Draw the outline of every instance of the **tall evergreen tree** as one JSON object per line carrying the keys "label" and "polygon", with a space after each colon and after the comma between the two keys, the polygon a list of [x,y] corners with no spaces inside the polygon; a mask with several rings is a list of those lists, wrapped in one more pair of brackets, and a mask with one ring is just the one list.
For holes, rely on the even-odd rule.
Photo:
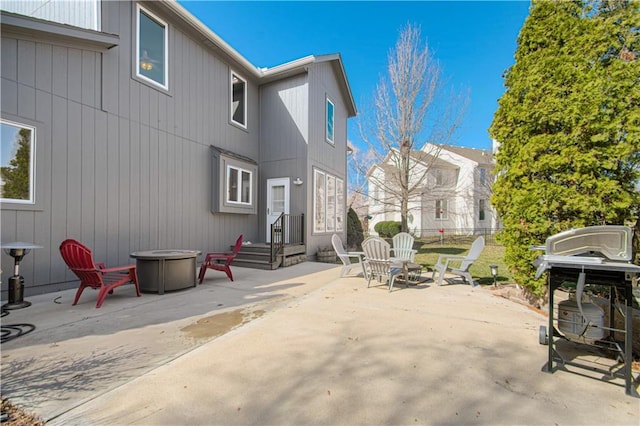
{"label": "tall evergreen tree", "polygon": [[514,65],[505,74],[505,90],[489,132],[501,145],[497,155],[496,178],[491,201],[499,213],[503,224],[501,238],[506,247],[505,260],[512,269],[516,280],[540,295],[544,290],[543,282],[534,280],[533,260],[539,253],[529,250],[530,245],[542,244],[548,236],[567,229],[593,225],[633,223],[637,219],[640,197],[636,187],[640,169],[640,13],[640,4],[637,0],[563,1],[535,0],[519,36]]}
{"label": "tall evergreen tree", "polygon": [[31,131],[26,129],[21,129],[18,133],[15,143],[17,147],[15,157],[10,160],[8,166],[0,167],[0,175],[4,183],[2,190],[2,197],[7,199],[24,200],[28,200],[30,197],[31,146]]}

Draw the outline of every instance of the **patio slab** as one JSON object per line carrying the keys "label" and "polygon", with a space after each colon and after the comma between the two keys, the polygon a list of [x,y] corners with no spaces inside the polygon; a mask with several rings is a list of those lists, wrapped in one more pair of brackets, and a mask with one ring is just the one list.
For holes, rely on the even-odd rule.
{"label": "patio slab", "polygon": [[399,284],[390,294],[385,286],[367,288],[363,278],[339,278],[340,266],[309,262],[269,272],[234,267],[235,283],[220,274],[209,273],[204,284],[194,289],[160,295],[146,294],[137,299],[129,288],[108,297],[101,309],[95,309],[95,294],[88,292],[74,308],[71,304],[74,290],[29,298],[33,305],[3,318],[3,323],[31,322],[37,330],[2,345],[2,392],[15,403],[33,411],[53,425],[174,424],[612,424],[636,424],[640,413],[640,400],[625,396],[621,381],[608,382],[562,371],[550,375],[539,371],[546,360],[547,347],[538,344],[538,328],[547,318],[524,306],[495,296],[491,289],[457,285],[436,286],[429,282],[406,288]]}

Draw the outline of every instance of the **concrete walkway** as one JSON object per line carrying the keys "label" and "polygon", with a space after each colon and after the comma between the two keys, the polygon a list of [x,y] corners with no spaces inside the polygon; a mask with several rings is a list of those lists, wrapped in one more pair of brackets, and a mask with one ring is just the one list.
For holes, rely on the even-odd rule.
{"label": "concrete walkway", "polygon": [[436,286],[431,282],[408,288],[399,285],[389,294],[385,286],[368,288],[362,277],[339,278],[340,267],[310,262],[269,272],[234,267],[235,283],[210,270],[204,284],[193,289],[161,295],[145,294],[138,299],[131,288],[119,289],[95,310],[95,293],[86,291],[77,307],[70,306],[75,290],[28,298],[34,305],[3,318],[3,323],[35,323],[37,330],[2,345],[2,393],[15,403],[39,415],[53,425],[203,425],[258,424],[262,425],[447,424],[639,424],[640,400],[625,395],[621,380],[605,381],[561,370],[549,375],[540,371],[547,358],[547,347],[538,344],[538,328],[547,318],[524,306],[495,296],[490,289],[458,285]]}

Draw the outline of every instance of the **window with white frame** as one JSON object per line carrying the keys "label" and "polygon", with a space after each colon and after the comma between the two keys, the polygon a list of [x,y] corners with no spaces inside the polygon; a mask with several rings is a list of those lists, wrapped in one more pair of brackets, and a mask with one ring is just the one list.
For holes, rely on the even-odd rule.
{"label": "window with white frame", "polygon": [[229,203],[235,203],[247,205],[251,205],[252,201],[252,172],[250,171],[229,165],[227,167],[227,197],[226,201]]}
{"label": "window with white frame", "polygon": [[136,75],[140,78],[164,89],[168,90],[168,24],[152,13],[142,7],[138,3],[136,17],[137,23],[136,46]]}
{"label": "window with white frame", "polygon": [[482,199],[480,200],[479,201],[479,221],[484,221],[486,217],[485,208],[486,210],[486,200]]}
{"label": "window with white frame", "polygon": [[0,199],[4,202],[23,204],[35,204],[35,128],[30,126],[2,119],[0,123],[1,140],[0,165]]}
{"label": "window with white frame", "polygon": [[313,206],[314,228],[314,233],[335,232],[339,232],[344,230],[344,181],[321,170],[314,169],[314,202]]}
{"label": "window with white frame", "polygon": [[247,126],[247,81],[234,72],[232,70],[231,75],[230,89],[231,93],[231,121],[236,124],[244,128],[248,127]]}
{"label": "window with white frame", "polygon": [[328,97],[326,100],[326,139],[329,143],[334,144],[334,104]]}
{"label": "window with white frame", "polygon": [[447,219],[448,211],[448,204],[447,200],[439,199],[437,199],[435,205],[435,219]]}

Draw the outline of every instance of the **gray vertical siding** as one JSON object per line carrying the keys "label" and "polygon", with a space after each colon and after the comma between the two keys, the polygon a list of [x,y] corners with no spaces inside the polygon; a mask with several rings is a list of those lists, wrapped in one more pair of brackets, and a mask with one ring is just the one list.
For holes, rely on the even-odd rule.
{"label": "gray vertical siding", "polygon": [[[260,88],[261,142],[261,156],[260,172],[262,177],[259,192],[263,194],[267,193],[266,179],[272,178],[289,177],[291,182],[298,176],[302,178],[304,182],[301,186],[290,185],[290,214],[296,214],[306,213],[306,202],[309,185],[306,179],[306,171],[308,163],[309,139],[309,117],[308,113],[309,95],[308,73],[302,73],[290,78],[265,85]],[[266,218],[264,213],[259,216],[262,235],[266,235]]]}
{"label": "gray vertical siding", "polygon": [[[34,242],[44,247],[26,256],[20,269],[27,283],[26,296],[75,286],[75,277],[68,272],[58,253],[58,246],[66,238],[76,238],[91,247],[97,260],[113,265],[130,263],[129,252],[154,248],[177,248],[207,250],[225,250],[241,232],[250,240],[261,240],[254,215],[215,215],[210,213],[210,179],[209,146],[213,144],[258,160],[260,123],[257,85],[239,67],[233,69],[248,79],[248,130],[243,130],[229,124],[229,65],[156,10],[170,25],[169,94],[132,78],[132,47],[134,4],[127,2],[103,2],[104,31],[119,34],[119,45],[109,50],[97,51],[80,46],[72,47],[23,40],[2,34],[2,112],[37,126],[37,167],[42,179],[36,193],[39,210],[16,209],[7,205],[1,205],[1,237],[3,242],[22,240]],[[2,254],[3,275],[12,270],[12,259]]]}
{"label": "gray vertical siding", "polygon": [[[345,186],[344,193],[346,198],[346,155],[347,133],[347,120],[348,116],[346,102],[338,85],[336,72],[331,62],[321,62],[310,68],[309,75],[310,86],[309,103],[310,128],[309,149],[309,166],[306,171],[307,175],[306,180],[310,183],[307,204],[307,211],[313,212],[313,186],[313,168],[317,167],[343,180]],[[308,244],[307,249],[308,254],[316,254],[318,247],[331,246],[330,238],[332,233],[314,234],[311,221],[306,231]],[[327,95],[334,104],[334,146],[325,141],[325,128],[326,124],[325,113],[325,101]],[[346,228],[341,238],[345,240]]]}

